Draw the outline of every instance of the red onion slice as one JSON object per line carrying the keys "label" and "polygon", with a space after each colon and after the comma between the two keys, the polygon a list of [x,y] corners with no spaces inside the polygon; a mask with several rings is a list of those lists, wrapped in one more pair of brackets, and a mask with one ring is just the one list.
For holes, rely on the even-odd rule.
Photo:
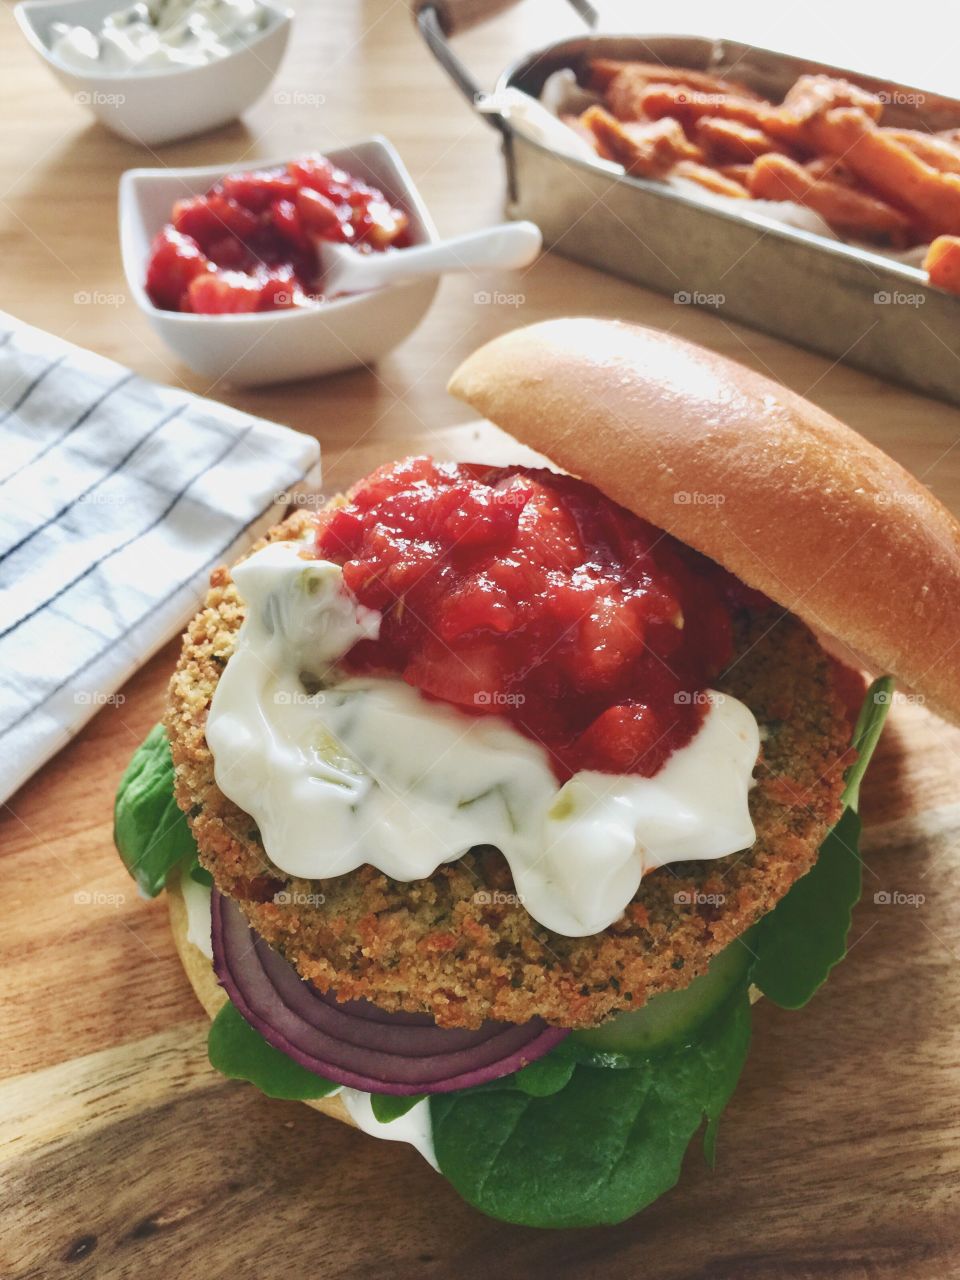
{"label": "red onion slice", "polygon": [[498,1079],[546,1055],[569,1031],[549,1026],[538,1017],[523,1025],[488,1021],[475,1031],[441,1028],[426,1014],[392,1014],[362,1000],[337,1003],[332,993],[320,993],[252,930],[236,903],[214,890],[212,897],[212,935],[215,972],[239,1012],[275,1047],[299,1064],[325,1078],[362,1091],[403,1095],[452,1091]]}

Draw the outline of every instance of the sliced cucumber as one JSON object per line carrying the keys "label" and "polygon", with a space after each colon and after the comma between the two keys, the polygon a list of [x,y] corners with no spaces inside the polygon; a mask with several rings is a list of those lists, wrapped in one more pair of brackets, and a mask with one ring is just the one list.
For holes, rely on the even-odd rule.
{"label": "sliced cucumber", "polygon": [[746,984],[753,957],[750,933],[732,943],[715,957],[706,973],[694,979],[688,987],[655,995],[640,1009],[623,1013],[598,1028],[573,1032],[563,1044],[582,1063],[600,1066],[631,1066],[665,1050],[671,1050],[693,1041],[703,1022],[726,1001],[736,987]]}

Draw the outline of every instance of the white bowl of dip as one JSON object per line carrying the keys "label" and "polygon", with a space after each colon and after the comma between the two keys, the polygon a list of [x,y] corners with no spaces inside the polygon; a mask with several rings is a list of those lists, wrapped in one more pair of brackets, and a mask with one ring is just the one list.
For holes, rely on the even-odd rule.
{"label": "white bowl of dip", "polygon": [[129,6],[122,0],[26,0],[15,7],[15,16],[28,42],[79,104],[86,106],[101,123],[129,141],[151,147],[216,128],[236,118],[266,90],[274,77],[286,48],[294,13],[261,0],[266,19],[261,30],[235,48],[200,65],[149,66],[138,69],[82,69],[53,52],[55,23],[85,28],[97,35],[108,17]]}
{"label": "white bowl of dip", "polygon": [[[293,156],[277,160],[252,159],[244,163],[214,167],[133,169],[123,173],[118,194],[122,259],[130,293],[156,332],[186,365],[205,377],[237,386],[253,386],[323,375],[358,366],[372,365],[409,335],[428,311],[438,287],[438,277],[428,276],[303,307],[245,314],[213,315],[164,310],[155,306],[145,291],[145,278],[152,240],[169,220],[175,201],[207,192],[214,183],[231,172],[282,166]],[[412,244],[435,243],[439,237],[431,217],[400,156],[388,140],[376,134],[347,147],[323,151],[336,166],[377,187],[409,216]]]}

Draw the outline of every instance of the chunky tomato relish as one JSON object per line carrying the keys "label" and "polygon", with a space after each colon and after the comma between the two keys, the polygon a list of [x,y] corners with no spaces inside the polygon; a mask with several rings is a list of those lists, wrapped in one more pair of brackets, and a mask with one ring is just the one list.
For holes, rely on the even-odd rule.
{"label": "chunky tomato relish", "polygon": [[161,309],[213,314],[274,310],[307,305],[323,298],[314,240],[346,242],[361,250],[375,252],[409,245],[409,219],[378,189],[356,179],[321,156],[312,154],[279,168],[229,174],[203,195],[176,202],[171,220],[153,240],[145,288],[152,302]]}
{"label": "chunky tomato relish", "polygon": [[383,612],[379,640],[356,643],[343,662],[351,673],[395,673],[425,694],[476,714],[500,714],[547,748],[559,779],[583,769],[651,775],[699,729],[707,704],[702,692],[732,658],[732,610],[754,594],[719,567],[575,478],[542,470],[444,463],[418,456],[381,468],[355,489],[348,504],[324,516],[317,532],[316,554],[342,564],[346,584],[362,604]]}

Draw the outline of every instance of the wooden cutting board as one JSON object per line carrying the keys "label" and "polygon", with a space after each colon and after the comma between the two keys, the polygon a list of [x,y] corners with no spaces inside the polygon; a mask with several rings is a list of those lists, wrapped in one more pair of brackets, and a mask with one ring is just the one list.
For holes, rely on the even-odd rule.
{"label": "wooden cutting board", "polygon": [[[111,797],[129,755],[158,717],[178,645],[174,641],[152,660],[61,755],[16,796],[0,821],[3,981],[0,990],[0,1275],[6,1280],[48,1280],[52,1277],[143,1278],[417,1277],[578,1276],[683,1278],[882,1277],[938,1280],[956,1274],[960,1177],[960,1011],[956,976],[960,873],[960,733],[909,702],[898,700],[864,794],[866,891],[854,919],[850,956],[807,1010],[788,1014],[762,1002],[754,1011],[754,1042],[744,1075],[722,1122],[717,1169],[710,1173],[694,1143],[679,1187],[633,1221],[608,1229],[545,1232],[494,1224],[467,1206],[409,1147],[374,1140],[296,1104],[275,1102],[215,1074],[205,1059],[206,1023],[176,958],[163,903],[138,898],[111,845]],[[477,425],[404,440],[405,447],[463,456],[503,448],[501,433]],[[324,489],[331,493],[398,449],[375,440],[331,458]],[[923,897],[918,905],[883,900],[898,894]]]}

